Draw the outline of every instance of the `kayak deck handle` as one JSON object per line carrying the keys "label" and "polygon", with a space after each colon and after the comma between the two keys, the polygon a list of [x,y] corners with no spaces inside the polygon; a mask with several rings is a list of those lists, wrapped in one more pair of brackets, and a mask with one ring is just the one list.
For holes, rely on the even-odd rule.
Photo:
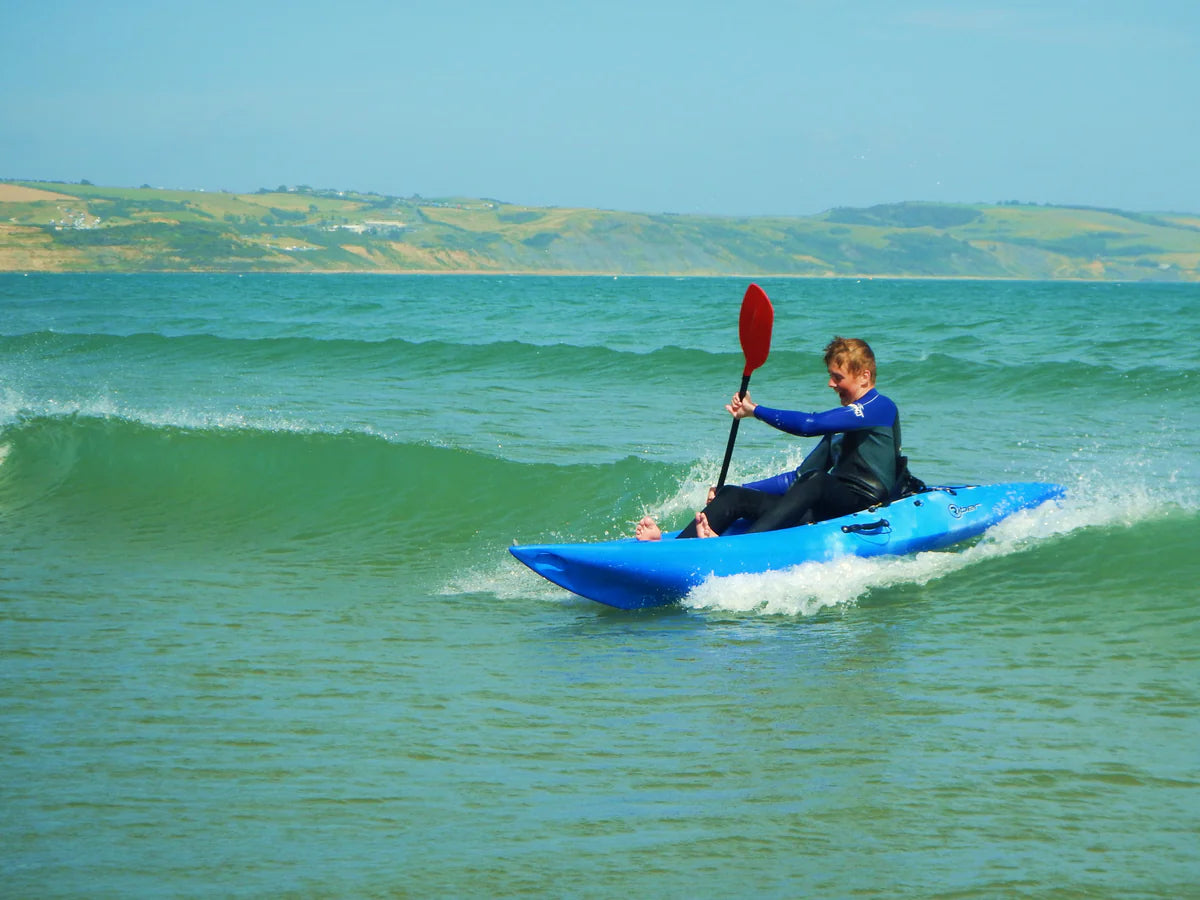
{"label": "kayak deck handle", "polygon": [[857,533],[877,533],[885,529],[890,528],[890,522],[886,519],[880,519],[876,521],[846,525],[841,526],[841,531],[846,534]]}

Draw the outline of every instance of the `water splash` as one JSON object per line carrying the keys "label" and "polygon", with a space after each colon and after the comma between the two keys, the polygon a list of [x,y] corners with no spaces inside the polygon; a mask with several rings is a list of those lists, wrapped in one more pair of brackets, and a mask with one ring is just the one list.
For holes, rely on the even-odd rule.
{"label": "water splash", "polygon": [[1133,526],[1167,516],[1179,508],[1179,500],[1137,483],[1106,491],[1087,490],[1081,481],[1064,500],[1014,514],[987,532],[981,539],[962,548],[921,553],[899,557],[845,557],[831,561],[803,563],[783,571],[712,578],[693,589],[683,604],[697,610],[712,609],[769,616],[774,615],[811,617],[827,609],[852,606],[875,592],[898,587],[920,587],[986,561],[1025,553],[1052,540],[1090,528]]}

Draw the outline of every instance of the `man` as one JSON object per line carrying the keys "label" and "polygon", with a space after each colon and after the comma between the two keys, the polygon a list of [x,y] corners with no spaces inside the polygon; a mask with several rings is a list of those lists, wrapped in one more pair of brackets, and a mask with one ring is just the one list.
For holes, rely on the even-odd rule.
{"label": "man", "polygon": [[[836,391],[842,406],[822,413],[806,413],[773,409],[735,395],[726,409],[737,418],[755,417],[787,433],[805,437],[822,436],[798,469],[743,486],[724,486],[719,493],[709,492],[709,503],[677,537],[717,537],[739,519],[747,520],[749,533],[790,527],[841,516],[890,500],[900,477],[900,424],[897,406],[875,389],[876,369],[875,357],[866,341],[836,337],[825,349],[825,362],[829,376],[828,386]],[[661,540],[662,531],[649,515],[636,525],[635,536],[640,540]]]}

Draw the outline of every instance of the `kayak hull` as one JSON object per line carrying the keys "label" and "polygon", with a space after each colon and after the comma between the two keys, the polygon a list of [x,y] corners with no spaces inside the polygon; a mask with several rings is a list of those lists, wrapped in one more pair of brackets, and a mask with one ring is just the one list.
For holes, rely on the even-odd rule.
{"label": "kayak hull", "polygon": [[726,534],[718,538],[677,540],[667,535],[662,541],[642,542],[633,539],[577,544],[514,545],[509,552],[534,572],[573,593],[619,609],[635,609],[672,604],[710,577],[783,570],[808,561],[825,561],[844,556],[900,555],[948,547],[973,538],[1014,513],[1064,496],[1063,487],[1038,481],[988,485],[936,487],[889,504],[823,522],[757,534]]}

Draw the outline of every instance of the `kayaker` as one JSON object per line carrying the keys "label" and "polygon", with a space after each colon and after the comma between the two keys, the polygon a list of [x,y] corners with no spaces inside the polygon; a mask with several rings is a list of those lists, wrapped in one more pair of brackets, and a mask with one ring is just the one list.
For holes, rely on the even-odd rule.
{"label": "kayaker", "polygon": [[[875,390],[876,364],[873,352],[865,340],[836,337],[826,346],[824,359],[829,375],[828,387],[836,391],[842,406],[817,414],[774,409],[735,395],[725,408],[736,418],[757,418],[782,431],[804,437],[822,436],[820,441],[797,469],[741,486],[725,485],[720,492],[710,489],[707,505],[680,534],[680,538],[719,536],[739,518],[749,521],[749,532],[771,531],[845,515],[891,499],[901,473],[899,412],[894,402]],[[662,539],[662,531],[653,518],[646,516],[635,526],[637,540],[649,541]]]}

